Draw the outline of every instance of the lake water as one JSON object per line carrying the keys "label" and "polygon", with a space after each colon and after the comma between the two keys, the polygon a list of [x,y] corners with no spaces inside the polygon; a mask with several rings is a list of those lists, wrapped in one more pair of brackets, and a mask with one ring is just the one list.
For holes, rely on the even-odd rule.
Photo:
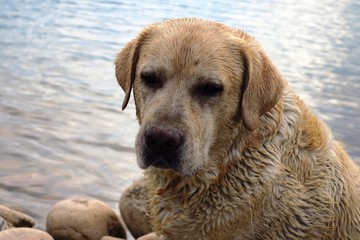
{"label": "lake water", "polygon": [[117,210],[120,194],[131,182],[141,176],[134,154],[134,140],[138,128],[136,120],[133,101],[123,113],[120,106],[124,95],[114,76],[114,59],[116,53],[144,27],[152,22],[175,17],[200,17],[222,22],[234,27],[243,29],[259,40],[275,63],[293,87],[306,102],[332,129],[336,137],[344,142],[350,155],[359,163],[360,157],[359,135],[360,131],[360,2],[356,0],[297,1],[293,0],[251,1],[183,1],[179,2],[155,0],[131,1],[99,0],[86,1],[62,0],[7,1],[0,0],[0,204],[14,207],[34,217],[38,228],[44,229],[47,212],[54,203],[64,198],[84,195],[101,199]]}

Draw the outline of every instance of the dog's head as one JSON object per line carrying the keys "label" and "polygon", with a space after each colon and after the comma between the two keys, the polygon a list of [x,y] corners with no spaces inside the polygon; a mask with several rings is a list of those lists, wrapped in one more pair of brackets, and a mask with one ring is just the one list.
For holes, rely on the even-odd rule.
{"label": "dog's head", "polygon": [[175,19],[151,25],[141,32],[139,36],[127,44],[118,55],[116,61],[116,76],[119,83],[126,94],[123,104],[124,110],[128,102],[133,87],[137,116],[140,123],[140,128],[136,141],[136,148],[138,163],[140,167],[145,169],[149,167],[172,169],[180,175],[190,176],[205,170],[209,166],[217,165],[215,156],[226,154],[231,144],[234,128],[242,127],[250,132],[256,130],[260,123],[260,116],[273,107],[280,98],[283,87],[283,83],[280,75],[268,59],[258,43],[245,33],[220,24],[203,20],[191,19]]}

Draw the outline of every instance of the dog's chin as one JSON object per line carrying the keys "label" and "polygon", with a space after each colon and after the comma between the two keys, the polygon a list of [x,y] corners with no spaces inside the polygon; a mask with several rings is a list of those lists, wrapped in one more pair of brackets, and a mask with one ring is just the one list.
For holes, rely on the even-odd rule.
{"label": "dog's chin", "polygon": [[158,157],[154,162],[153,160],[152,164],[147,164],[147,161],[144,159],[138,159],[138,165],[141,169],[145,170],[147,169],[152,170],[156,170],[157,173],[161,175],[162,174],[166,174],[170,172],[176,175],[178,175],[184,177],[189,177],[197,175],[200,171],[200,168],[190,167],[184,167],[184,165],[180,163],[182,162],[180,161],[176,161],[172,164],[167,161],[161,157]]}

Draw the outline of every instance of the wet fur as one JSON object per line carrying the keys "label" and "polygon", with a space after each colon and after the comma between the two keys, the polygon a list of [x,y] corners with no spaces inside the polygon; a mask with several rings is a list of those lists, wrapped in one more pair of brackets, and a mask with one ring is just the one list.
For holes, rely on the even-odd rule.
{"label": "wet fur", "polygon": [[[160,121],[181,127],[195,143],[189,141],[184,156],[184,162],[178,172],[150,167],[145,170],[148,193],[148,209],[154,231],[163,239],[360,239],[360,206],[359,169],[343,150],[342,144],[334,140],[329,128],[307,108],[272,64],[258,43],[246,33],[232,29],[220,24],[196,19],[177,19],[151,25],[121,51],[116,60],[116,75],[119,83],[126,93],[123,108],[125,108],[132,88],[134,89],[137,116],[141,126],[137,142],[137,153],[141,148],[142,130],[147,124]],[[225,80],[225,95],[207,109],[190,99],[178,100],[187,92],[184,80],[178,80],[179,90],[171,93],[164,92],[162,99],[153,102],[141,85],[139,78],[139,70],[147,64],[147,57],[155,55],[160,56],[154,63],[172,70],[174,76],[184,79],[194,68],[186,63],[209,61],[210,49],[219,49],[219,57],[213,59],[215,65],[220,67]],[[186,48],[186,40],[191,47],[197,41],[201,41],[200,49]],[[212,70],[205,65],[196,68],[208,72]],[[179,98],[173,102],[166,98],[172,95]],[[169,105],[173,104],[180,111],[172,111]],[[205,149],[197,152],[191,148]],[[158,45],[158,50],[149,50]],[[215,35],[220,41],[213,40]]]}

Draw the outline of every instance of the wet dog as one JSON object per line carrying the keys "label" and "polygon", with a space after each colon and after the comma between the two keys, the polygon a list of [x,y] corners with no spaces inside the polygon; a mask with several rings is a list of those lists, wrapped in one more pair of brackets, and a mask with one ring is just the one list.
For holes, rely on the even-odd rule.
{"label": "wet dog", "polygon": [[123,110],[127,104],[133,88],[136,107],[136,113],[140,126],[136,141],[137,164],[145,171],[148,195],[148,209],[153,229],[161,239],[360,239],[360,206],[359,169],[344,151],[341,143],[335,141],[329,128],[309,110],[294,92],[270,60],[256,40],[244,32],[210,21],[195,19],[176,19],[150,25],[124,47],[116,58],[116,78],[126,94],[123,104]]}

